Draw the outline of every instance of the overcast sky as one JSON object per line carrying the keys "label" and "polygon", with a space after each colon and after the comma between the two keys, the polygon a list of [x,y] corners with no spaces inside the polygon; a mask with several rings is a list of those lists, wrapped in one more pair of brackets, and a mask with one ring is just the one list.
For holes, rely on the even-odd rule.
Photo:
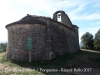
{"label": "overcast sky", "polygon": [[[6,28],[4,27],[8,24],[19,20],[28,14],[32,15],[45,16],[53,18],[52,17],[54,12],[60,10],[62,10],[62,0],[0,0],[0,42],[7,42],[8,38],[8,34]],[[98,0],[64,0],[63,3],[63,9],[69,17],[71,20],[71,22],[79,27],[79,37],[81,37],[85,32],[89,32],[93,34],[94,36],[95,34],[98,30],[99,28],[100,30],[100,1]]]}

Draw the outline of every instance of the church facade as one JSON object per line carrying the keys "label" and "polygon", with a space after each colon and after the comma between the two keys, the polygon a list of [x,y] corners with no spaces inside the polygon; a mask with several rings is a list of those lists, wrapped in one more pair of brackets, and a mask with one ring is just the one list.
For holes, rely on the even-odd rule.
{"label": "church facade", "polygon": [[[25,61],[29,60],[29,56],[28,52],[29,52],[27,48],[27,40],[28,38],[32,38],[32,46],[31,55],[32,61],[43,60],[51,60],[58,56],[58,55],[62,55],[68,52],[68,53],[72,53],[78,51],[80,49],[79,46],[79,42],[78,27],[75,25],[73,25],[68,16],[64,11],[58,11],[53,14],[53,19],[49,18],[51,17],[38,16],[26,14],[28,15],[26,16],[20,20],[7,25],[6,26],[6,27],[8,31],[8,43],[6,51],[7,53],[7,59],[12,60],[21,61]],[[61,19],[60,20],[60,21],[57,20]]]}

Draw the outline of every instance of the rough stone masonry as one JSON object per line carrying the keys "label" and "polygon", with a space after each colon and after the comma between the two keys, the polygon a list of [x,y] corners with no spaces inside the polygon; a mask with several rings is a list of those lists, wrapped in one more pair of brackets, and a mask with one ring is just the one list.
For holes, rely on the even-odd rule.
{"label": "rough stone masonry", "polygon": [[[26,14],[28,15],[18,21],[14,22],[10,24],[6,25],[6,27],[8,31],[8,42],[6,51],[7,53],[7,59],[11,60],[20,61],[27,61],[29,60],[28,56],[27,42],[28,37],[29,39],[30,34],[33,41],[32,46],[33,46],[32,51],[32,56],[31,54],[32,60],[32,61],[43,60],[49,60],[53,59],[59,55],[64,55],[62,54],[69,52],[67,53],[72,53],[77,51],[81,48],[79,48],[79,44],[78,27],[75,25],[73,25],[66,13],[63,11],[58,11],[53,14],[53,19],[49,18],[51,17],[38,16]],[[59,18],[60,20],[60,21],[58,20]]]}

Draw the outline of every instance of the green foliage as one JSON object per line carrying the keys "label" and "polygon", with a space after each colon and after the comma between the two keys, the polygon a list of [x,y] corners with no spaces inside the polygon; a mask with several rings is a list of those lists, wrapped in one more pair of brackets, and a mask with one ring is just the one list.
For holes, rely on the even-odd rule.
{"label": "green foliage", "polygon": [[94,44],[95,50],[100,50],[100,28],[96,34],[95,33]]}
{"label": "green foliage", "polygon": [[6,55],[3,55],[1,59],[0,58],[0,63],[2,63],[6,61]]}
{"label": "green foliage", "polygon": [[0,43],[0,50],[6,51],[6,49],[7,43]]}
{"label": "green foliage", "polygon": [[81,43],[83,44],[82,47],[84,49],[94,49],[93,41],[94,43],[93,35],[88,32],[87,32],[84,34],[83,35],[81,38]]}
{"label": "green foliage", "polygon": [[4,50],[0,50],[0,53],[4,52]]}

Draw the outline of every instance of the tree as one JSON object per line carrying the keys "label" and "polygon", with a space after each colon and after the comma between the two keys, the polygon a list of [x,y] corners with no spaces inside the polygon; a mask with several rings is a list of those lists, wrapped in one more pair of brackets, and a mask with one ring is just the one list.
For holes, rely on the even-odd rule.
{"label": "tree", "polygon": [[0,50],[2,50],[6,51],[6,49],[7,43],[0,43]]}
{"label": "tree", "polygon": [[94,41],[94,45],[95,49],[100,51],[100,28],[95,35]]}
{"label": "tree", "polygon": [[86,34],[83,34],[81,38],[82,48],[87,49],[94,49],[94,46],[93,41],[94,43],[93,35],[88,32],[84,33]]}

